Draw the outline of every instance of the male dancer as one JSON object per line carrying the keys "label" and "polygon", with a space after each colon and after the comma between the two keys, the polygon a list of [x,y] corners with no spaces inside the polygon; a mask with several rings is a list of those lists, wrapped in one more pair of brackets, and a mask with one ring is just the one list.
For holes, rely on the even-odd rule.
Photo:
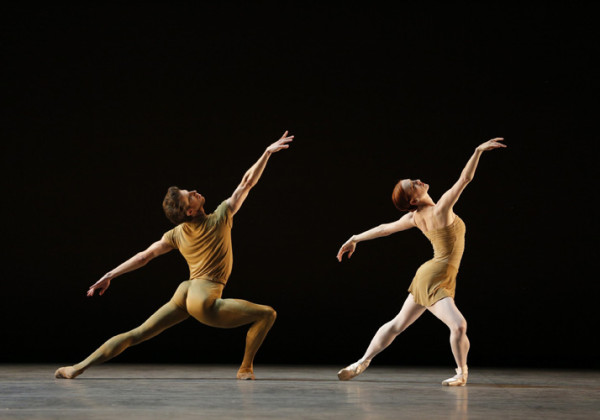
{"label": "male dancer", "polygon": [[192,316],[206,325],[223,328],[232,328],[252,323],[247,334],[244,358],[237,374],[238,379],[254,379],[253,362],[255,355],[275,320],[276,312],[270,307],[238,299],[222,299],[221,295],[232,269],[231,229],[234,215],[240,208],[252,187],[256,185],[271,155],[283,149],[287,149],[294,136],[288,136],[287,130],[280,139],[268,147],[260,158],[245,174],[240,184],[229,198],[221,203],[213,213],[206,214],[204,208],[205,198],[197,192],[170,187],[163,201],[163,208],[167,217],[177,226],[163,235],[161,239],[106,274],[88,289],[87,295],[92,297],[97,290],[101,296],[116,277],[144,266],[151,260],[174,249],[178,249],[188,263],[190,270],[190,279],[181,283],[170,301],[163,306],[141,325],[133,330],[112,337],[82,362],[74,365],[60,368],[55,373],[56,378],[73,379],[91,366],[108,361],[130,347],[156,336],[166,329]]}

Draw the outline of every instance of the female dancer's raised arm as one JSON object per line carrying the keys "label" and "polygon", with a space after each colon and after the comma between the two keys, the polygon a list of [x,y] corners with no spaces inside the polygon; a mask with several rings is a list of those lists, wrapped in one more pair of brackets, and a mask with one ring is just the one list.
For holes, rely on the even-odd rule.
{"label": "female dancer's raised arm", "polygon": [[491,150],[507,146],[499,142],[505,140],[502,138],[495,138],[485,142],[478,146],[464,168],[458,181],[447,192],[442,195],[437,204],[438,212],[442,213],[451,210],[467,185],[473,178],[481,155],[485,151]]}

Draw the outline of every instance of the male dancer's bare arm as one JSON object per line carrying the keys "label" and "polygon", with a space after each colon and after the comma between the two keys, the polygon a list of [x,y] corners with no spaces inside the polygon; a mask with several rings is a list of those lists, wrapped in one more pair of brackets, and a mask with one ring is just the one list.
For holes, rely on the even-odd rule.
{"label": "male dancer's bare arm", "polygon": [[485,151],[492,150],[498,148],[504,148],[507,146],[499,142],[504,138],[494,138],[479,145],[465,166],[458,181],[445,193],[441,197],[436,206],[440,211],[452,209],[467,185],[473,179],[481,154]]}
{"label": "male dancer's bare arm", "polygon": [[338,252],[337,259],[341,262],[344,254],[348,251],[348,258],[350,258],[355,251],[357,243],[360,242],[390,235],[397,232],[409,229],[415,226],[412,213],[407,213],[398,220],[394,222],[380,225],[357,235],[354,235],[344,243]]}
{"label": "male dancer's bare arm", "polygon": [[288,131],[286,131],[280,139],[268,147],[259,159],[245,174],[241,182],[228,200],[228,205],[234,215],[237,212],[245,200],[251,188],[255,186],[262,174],[270,156],[272,154],[281,150],[289,148],[289,143],[293,140],[294,136],[288,136]]}
{"label": "male dancer's bare arm", "polygon": [[87,296],[93,296],[96,289],[99,293],[99,295],[103,295],[106,290],[110,285],[111,280],[125,273],[135,270],[144,266],[151,260],[172,250],[173,248],[170,244],[161,239],[153,244],[145,250],[138,253],[134,256],[107,273],[99,280],[90,287],[87,293]]}

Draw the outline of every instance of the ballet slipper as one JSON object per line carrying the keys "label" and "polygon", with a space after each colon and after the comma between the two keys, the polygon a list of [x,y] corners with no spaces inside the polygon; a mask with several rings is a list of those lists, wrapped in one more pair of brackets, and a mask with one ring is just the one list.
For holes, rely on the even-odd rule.
{"label": "ballet slipper", "polygon": [[370,363],[370,360],[366,360],[364,361],[359,361],[354,363],[339,371],[337,375],[340,381],[346,381],[351,379],[359,375],[366,370]]}
{"label": "ballet slipper", "polygon": [[468,368],[466,367],[461,368],[463,369],[457,368],[456,371],[458,373],[454,376],[443,381],[441,385],[448,386],[465,386],[467,382],[468,376]]}

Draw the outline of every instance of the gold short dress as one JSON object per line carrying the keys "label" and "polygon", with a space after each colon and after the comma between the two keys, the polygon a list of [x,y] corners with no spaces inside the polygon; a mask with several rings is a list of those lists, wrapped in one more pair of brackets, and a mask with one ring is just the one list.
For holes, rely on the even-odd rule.
{"label": "gold short dress", "polygon": [[413,296],[416,303],[425,306],[429,306],[446,297],[454,297],[458,270],[464,250],[466,226],[457,215],[453,223],[443,228],[428,231],[423,233],[431,241],[434,251],[434,258],[420,266],[408,290]]}

